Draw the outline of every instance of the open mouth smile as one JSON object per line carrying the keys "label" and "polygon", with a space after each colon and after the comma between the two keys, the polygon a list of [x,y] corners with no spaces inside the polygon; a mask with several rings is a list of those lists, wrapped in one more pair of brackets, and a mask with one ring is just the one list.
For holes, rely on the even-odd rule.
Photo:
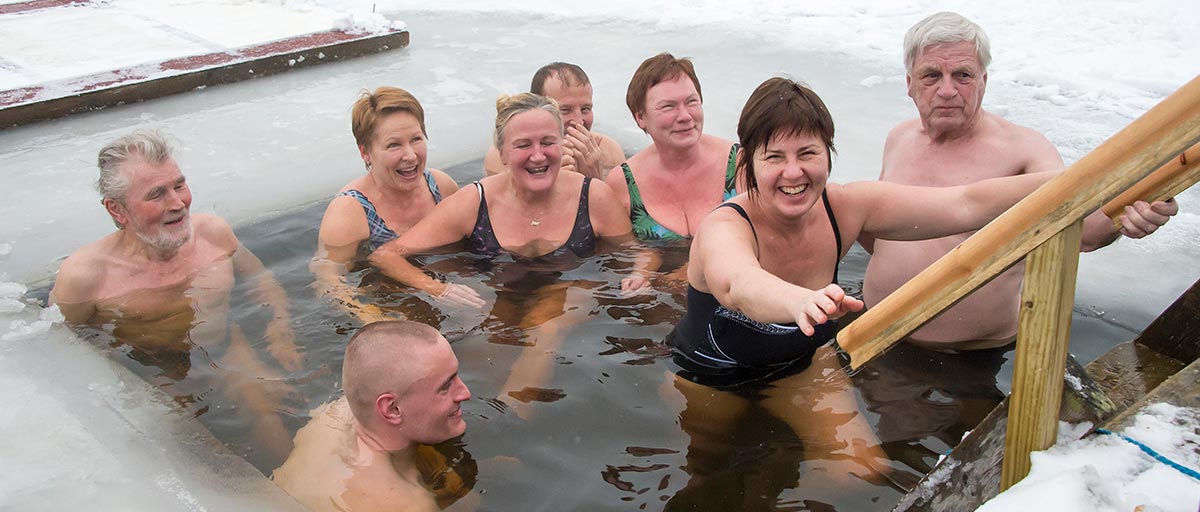
{"label": "open mouth smile", "polygon": [[778,187],[778,190],[789,196],[794,196],[799,195],[806,191],[809,185],[804,183],[803,185],[791,186],[784,186]]}

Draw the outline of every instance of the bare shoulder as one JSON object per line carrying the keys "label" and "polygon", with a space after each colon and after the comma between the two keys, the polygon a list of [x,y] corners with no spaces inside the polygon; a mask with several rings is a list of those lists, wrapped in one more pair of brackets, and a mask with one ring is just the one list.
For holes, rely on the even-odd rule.
{"label": "bare shoulder", "polygon": [[58,304],[75,304],[96,301],[96,295],[110,270],[112,259],[108,256],[112,251],[120,232],[115,232],[82,247],[70,255],[62,264],[58,270],[54,285],[50,293],[50,302]]}
{"label": "bare shoulder", "polygon": [[703,141],[705,150],[715,155],[716,154],[726,157],[730,154],[735,143],[734,141],[719,137],[710,135],[704,135]]}
{"label": "bare shoulder", "polygon": [[496,145],[489,144],[483,163],[485,176],[489,176],[502,173],[507,171],[502,161],[499,150],[494,146]]}
{"label": "bare shoulder", "polygon": [[987,115],[988,137],[990,144],[997,148],[1004,148],[1008,152],[1022,159],[1024,172],[1038,172],[1062,168],[1063,164],[1061,156],[1052,142],[1040,132],[1031,128],[1014,123],[994,114]]}
{"label": "bare shoulder", "polygon": [[232,251],[236,250],[239,242],[230,225],[221,217],[210,214],[192,214],[193,228],[198,241],[203,240],[223,249]]}

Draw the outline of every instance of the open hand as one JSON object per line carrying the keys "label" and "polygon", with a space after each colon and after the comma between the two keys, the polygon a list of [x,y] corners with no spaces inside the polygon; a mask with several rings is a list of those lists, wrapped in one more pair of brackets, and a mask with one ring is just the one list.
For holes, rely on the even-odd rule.
{"label": "open hand", "polygon": [[467,286],[453,283],[446,283],[442,292],[434,297],[436,301],[445,304],[477,308],[481,308],[485,303],[476,291]]}
{"label": "open hand", "polygon": [[831,284],[821,290],[807,291],[806,296],[799,302],[796,317],[796,323],[805,334],[810,336],[815,333],[815,327],[829,320],[839,318],[847,313],[859,311],[864,307],[863,302],[848,295],[837,284]]}

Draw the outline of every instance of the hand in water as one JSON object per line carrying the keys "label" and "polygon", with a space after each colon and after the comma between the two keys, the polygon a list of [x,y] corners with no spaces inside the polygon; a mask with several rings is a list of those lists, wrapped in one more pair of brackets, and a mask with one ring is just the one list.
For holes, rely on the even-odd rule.
{"label": "hand in water", "polygon": [[445,287],[441,293],[435,296],[435,300],[441,303],[459,306],[481,308],[485,303],[476,291],[471,288],[464,285],[450,283],[446,283]]}
{"label": "hand in water", "polygon": [[863,302],[848,295],[837,284],[831,284],[820,290],[806,291],[806,296],[799,301],[799,310],[795,322],[805,334],[811,336],[815,331],[815,326],[840,317],[850,312],[860,311],[864,306]]}
{"label": "hand in water", "polygon": [[648,278],[640,273],[635,273],[621,280],[621,292],[622,296],[631,296],[641,292],[650,290],[650,282]]}
{"label": "hand in water", "polygon": [[284,318],[275,318],[267,323],[265,335],[268,342],[267,350],[287,372],[295,372],[303,369],[303,356],[294,342],[295,335],[288,319]]}

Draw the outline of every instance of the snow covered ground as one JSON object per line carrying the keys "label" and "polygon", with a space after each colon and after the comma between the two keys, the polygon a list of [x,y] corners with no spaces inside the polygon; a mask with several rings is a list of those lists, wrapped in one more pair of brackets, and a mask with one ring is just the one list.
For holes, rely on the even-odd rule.
{"label": "snow covered ground", "polygon": [[[703,49],[696,57],[702,78],[720,74],[723,66],[785,52],[806,63],[816,53],[848,78],[816,83],[838,116],[842,155],[837,164],[838,180],[873,179],[880,149],[864,141],[881,141],[887,126],[913,113],[904,96],[900,43],[907,27],[927,14],[952,7],[988,29],[994,48],[985,108],[1047,134],[1070,164],[1200,72],[1200,40],[1191,33],[1200,23],[1200,4],[1189,0],[956,2],[951,6],[938,1],[792,0],[611,0],[603,2],[444,0],[439,2],[347,0],[112,0],[93,3],[118,9],[140,4],[142,16],[124,20],[130,28],[61,35],[51,26],[30,24],[19,58],[53,64],[56,73],[79,74],[121,65],[120,58],[144,59],[156,49],[122,42],[121,36],[179,22],[212,42],[231,35],[270,39],[279,27],[323,26],[380,15],[393,19],[470,20],[475,23],[511,23],[522,28],[498,39],[470,39],[470,27],[453,27],[465,40],[438,39],[451,26],[414,29],[412,45],[456,46],[455,62],[404,71],[425,81],[414,85],[431,113],[431,131],[456,134],[431,141],[443,159],[464,162],[486,145],[486,133],[457,126],[481,124],[464,109],[489,104],[497,90],[516,90],[540,62],[519,62],[520,73],[499,77],[468,77],[478,55],[523,54],[529,42],[559,38],[558,48],[541,50],[539,59],[603,62],[604,46],[592,47],[586,35],[637,39],[658,51],[686,47],[684,37],[738,41],[735,48]],[[0,133],[0,265],[0,280],[32,281],[45,278],[55,260],[109,229],[81,175],[89,173],[99,142],[139,125],[154,126],[170,118],[189,146],[185,162],[218,161],[193,181],[208,187],[196,206],[243,222],[322,197],[346,180],[324,171],[353,158],[344,118],[353,90],[304,100],[286,95],[253,97],[223,108],[228,92],[204,91],[191,97]],[[231,509],[203,492],[163,494],[156,490],[127,499],[116,496],[149,481],[181,482],[184,489],[203,488],[168,469],[129,469],[163,458],[147,457],[145,449],[173,452],[170,441],[140,444],[128,440],[144,436],[117,423],[69,420],[82,403],[117,403],[140,410],[128,391],[102,384],[113,382],[72,336],[33,306],[21,307],[20,293],[0,298],[0,329],[5,403],[11,406],[48,393],[61,402],[0,417],[0,449],[7,469],[0,471],[0,508],[60,509],[88,502],[99,509]],[[1116,436],[1067,441],[1036,459],[1032,477],[989,506],[996,510],[1129,510],[1140,503],[1163,510],[1197,510],[1200,483],[1152,461]],[[1077,308],[1138,331],[1200,275],[1200,190],[1181,195],[1182,213],[1152,239],[1121,243],[1081,259]],[[1194,470],[1200,467],[1196,454],[1197,412],[1156,409],[1139,421],[1148,428],[1124,432]],[[627,148],[646,144],[621,110],[624,83],[635,62],[589,69],[597,88],[598,123]],[[729,123],[745,94],[736,80],[705,78],[709,132],[731,136]],[[85,381],[86,395],[53,394],[56,383],[20,362],[62,353]],[[251,125],[267,135],[249,143],[255,152],[238,161],[222,160],[226,142],[201,140],[200,132],[234,131],[234,125]],[[116,55],[67,59],[49,42],[61,39],[89,50],[120,48]],[[312,138],[331,139],[348,154],[313,153],[304,147]],[[307,109],[305,121],[272,115],[282,102]],[[110,487],[76,485],[100,474],[117,474]],[[247,195],[236,183],[250,183],[248,190],[274,190],[270,196]],[[263,188],[282,175],[291,188]],[[788,62],[762,66],[799,74]],[[48,453],[56,445],[76,446],[77,451]],[[6,58],[16,41],[7,39],[2,50]],[[258,91],[266,84],[227,86]],[[117,448],[85,449],[101,441]],[[55,425],[56,429],[28,429],[29,425]],[[191,15],[169,14],[171,6]],[[797,76],[815,83],[822,77]]]}

